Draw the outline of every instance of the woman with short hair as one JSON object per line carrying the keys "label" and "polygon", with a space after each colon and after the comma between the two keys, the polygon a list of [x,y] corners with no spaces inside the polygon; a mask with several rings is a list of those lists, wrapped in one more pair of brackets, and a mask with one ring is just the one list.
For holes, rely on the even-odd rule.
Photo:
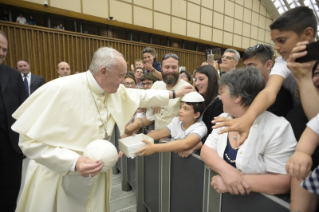
{"label": "woman with short hair", "polygon": [[[240,136],[237,132],[231,132],[222,134],[218,134],[224,127],[214,130],[208,137],[201,151],[201,156],[205,163],[212,169],[219,174],[213,177],[211,184],[217,192],[221,193],[228,192],[232,194],[247,194],[251,191],[275,195],[288,193],[290,188],[290,177],[286,172],[285,165],[296,148],[296,141],[290,124],[285,118],[276,116],[269,112],[265,111],[256,119],[244,144],[239,147],[235,145]],[[225,119],[233,119],[240,118],[247,110],[259,92],[264,88],[265,82],[263,77],[256,67],[248,67],[250,68],[233,70],[222,76],[219,82],[220,88],[220,98],[223,103],[224,114],[219,115]]]}

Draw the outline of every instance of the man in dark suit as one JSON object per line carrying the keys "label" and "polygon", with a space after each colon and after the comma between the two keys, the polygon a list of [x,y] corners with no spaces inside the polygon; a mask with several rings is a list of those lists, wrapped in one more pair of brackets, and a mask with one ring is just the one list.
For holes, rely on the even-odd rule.
{"label": "man in dark suit", "polygon": [[28,96],[31,94],[38,88],[44,84],[45,84],[45,81],[43,77],[33,74],[30,71],[30,66],[28,62],[24,60],[19,60],[17,63],[17,69],[21,72],[22,80],[23,80],[27,95]]}
{"label": "man in dark suit", "polygon": [[18,145],[19,135],[11,130],[11,126],[15,121],[12,116],[13,112],[22,104],[26,97],[26,93],[20,73],[16,70],[2,64],[6,56],[8,48],[8,41],[4,34],[0,29],[0,166],[1,170],[0,175],[0,210],[8,212],[14,211],[15,209],[21,181],[22,159],[23,155]]}

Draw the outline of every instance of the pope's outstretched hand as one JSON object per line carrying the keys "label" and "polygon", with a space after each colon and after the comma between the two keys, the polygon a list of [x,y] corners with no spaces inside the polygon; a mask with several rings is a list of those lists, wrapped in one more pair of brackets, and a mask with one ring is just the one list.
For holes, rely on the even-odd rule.
{"label": "pope's outstretched hand", "polygon": [[176,97],[182,97],[186,94],[190,92],[195,91],[194,87],[191,85],[186,85],[184,86],[178,90],[175,91]]}

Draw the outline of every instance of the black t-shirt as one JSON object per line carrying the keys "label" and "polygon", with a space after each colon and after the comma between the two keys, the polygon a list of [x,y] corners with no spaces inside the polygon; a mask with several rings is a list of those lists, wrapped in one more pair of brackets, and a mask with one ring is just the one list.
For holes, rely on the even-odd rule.
{"label": "black t-shirt", "polygon": [[223,113],[223,105],[221,100],[218,97],[208,106],[203,114],[203,116],[202,120],[205,124],[207,128],[207,134],[202,140],[203,144],[204,144],[207,138],[212,131],[212,126],[214,126],[215,125],[210,122],[215,119],[213,118],[216,117]]}
{"label": "black t-shirt", "polygon": [[266,110],[278,116],[281,116],[285,117],[290,110],[291,110],[293,106],[293,102],[292,98],[293,98],[288,90],[287,90],[283,87],[282,86],[280,90],[278,93],[275,101],[273,105],[272,105]]}

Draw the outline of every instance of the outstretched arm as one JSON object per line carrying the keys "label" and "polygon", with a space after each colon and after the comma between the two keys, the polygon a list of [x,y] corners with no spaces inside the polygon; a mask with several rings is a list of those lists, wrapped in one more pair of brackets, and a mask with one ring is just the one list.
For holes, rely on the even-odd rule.
{"label": "outstretched arm", "polygon": [[211,123],[218,123],[212,128],[214,129],[226,126],[226,128],[222,129],[219,133],[221,134],[226,132],[235,131],[239,132],[240,138],[237,142],[237,147],[244,143],[249,134],[250,129],[254,122],[257,117],[271,106],[275,101],[278,93],[284,81],[284,77],[277,75],[271,75],[267,83],[265,88],[258,94],[246,112],[242,117],[230,120],[224,117],[216,117]]}
{"label": "outstretched arm", "polygon": [[160,138],[167,137],[171,135],[170,131],[166,128],[165,128],[161,130],[154,130],[150,131],[147,135],[150,137],[151,137],[155,140],[159,140]]}
{"label": "outstretched arm", "polygon": [[191,154],[196,150],[202,149],[201,148],[203,144],[201,141],[198,143],[193,147],[189,149],[183,151],[179,151],[177,152],[180,157],[187,157]]}
{"label": "outstretched arm", "polygon": [[[146,146],[136,152],[135,153],[135,154],[139,154],[141,156],[146,156],[151,155],[156,152],[167,152],[180,151],[189,149],[194,146],[199,142],[200,142],[200,138],[196,135],[192,134],[183,139],[184,140],[178,140],[166,143],[156,144],[154,144],[146,140],[143,140],[144,143],[146,143]],[[151,136],[152,138],[152,135],[148,135]],[[167,129],[166,130],[169,132]]]}

